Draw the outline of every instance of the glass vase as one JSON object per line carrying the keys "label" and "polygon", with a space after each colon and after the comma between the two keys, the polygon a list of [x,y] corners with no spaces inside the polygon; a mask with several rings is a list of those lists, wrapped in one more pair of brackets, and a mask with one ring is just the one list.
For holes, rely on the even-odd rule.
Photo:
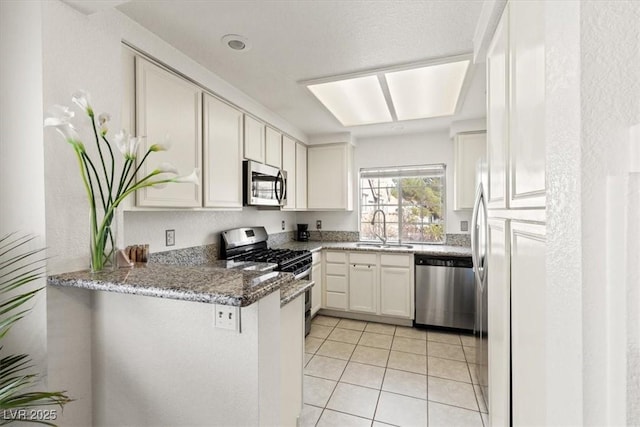
{"label": "glass vase", "polygon": [[91,254],[90,266],[91,272],[94,273],[116,270],[117,260],[116,256],[117,252],[116,244],[117,240],[117,216],[115,210],[108,216],[96,217],[92,211],[92,218],[96,218],[94,226],[94,220],[90,219],[91,226],[90,237],[90,256]]}

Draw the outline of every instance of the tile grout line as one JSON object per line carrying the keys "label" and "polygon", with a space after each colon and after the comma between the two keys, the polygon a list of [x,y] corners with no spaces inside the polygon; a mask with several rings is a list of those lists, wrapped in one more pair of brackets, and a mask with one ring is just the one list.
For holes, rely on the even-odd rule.
{"label": "tile grout line", "polygon": [[[478,396],[476,392],[471,373],[471,368],[470,363],[467,359],[467,355],[463,348],[465,347],[460,338],[460,344],[452,344],[448,342],[429,340],[428,335],[425,340],[425,344],[427,351],[425,356],[427,365],[427,374],[425,375],[427,383],[427,396],[426,400],[427,408],[427,421],[429,412],[428,405],[431,402],[478,413],[481,419],[484,426],[484,421],[478,400]],[[316,425],[324,413],[325,409],[357,417],[363,419],[369,419],[361,416],[327,408],[328,403],[335,392],[336,387],[341,381],[344,374],[349,363],[356,363],[369,366],[380,367],[380,366],[367,363],[352,361],[353,354],[355,353],[355,349],[359,346],[376,349],[385,350],[389,352],[387,356],[384,371],[382,382],[379,390],[372,387],[363,386],[358,384],[352,384],[348,382],[343,383],[379,391],[372,420],[372,424],[376,422],[375,418],[380,400],[385,377],[389,368],[388,365],[390,358],[390,352],[395,351],[401,353],[416,355],[422,354],[397,350],[378,347],[367,346],[360,343],[365,332],[382,335],[392,336],[392,344],[395,337],[403,338],[416,339],[416,338],[400,336],[396,334],[396,328],[393,335],[387,334],[382,334],[378,332],[370,332],[366,331],[367,324],[376,322],[365,322],[365,328],[361,330],[342,328],[338,327],[339,322],[334,326],[330,326],[331,330],[326,338],[313,337],[322,340],[319,346],[313,354],[312,352],[312,357],[319,356],[326,357],[338,360],[345,361],[345,359],[339,359],[334,357],[321,355],[317,353],[322,346],[326,341],[339,342],[329,339],[329,335],[336,329],[345,329],[360,332],[360,337],[356,343],[342,343],[354,345],[354,348],[351,352],[344,368],[327,402],[323,408]],[[429,399],[428,380],[430,376],[441,379],[454,382],[471,385],[473,390],[476,403],[478,409],[476,410],[441,402],[434,401]],[[452,379],[429,375],[428,363],[429,357],[457,362],[461,362],[465,363],[471,382],[460,381]],[[464,361],[437,356],[430,356],[428,351],[429,341],[435,343],[459,346],[462,348],[465,359]],[[417,398],[414,396],[406,395],[401,393],[389,392],[389,393],[412,398]],[[416,374],[421,374],[411,371],[405,371],[401,368],[396,370]],[[316,378],[327,379],[322,377],[316,377]],[[308,376],[315,377],[313,374]],[[320,325],[327,327],[327,325]]]}

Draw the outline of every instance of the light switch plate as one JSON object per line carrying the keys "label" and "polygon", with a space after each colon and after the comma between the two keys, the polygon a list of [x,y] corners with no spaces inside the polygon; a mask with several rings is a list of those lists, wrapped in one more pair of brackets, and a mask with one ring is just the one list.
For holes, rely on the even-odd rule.
{"label": "light switch plate", "polygon": [[461,231],[467,231],[469,230],[468,225],[468,221],[460,221],[460,227]]}

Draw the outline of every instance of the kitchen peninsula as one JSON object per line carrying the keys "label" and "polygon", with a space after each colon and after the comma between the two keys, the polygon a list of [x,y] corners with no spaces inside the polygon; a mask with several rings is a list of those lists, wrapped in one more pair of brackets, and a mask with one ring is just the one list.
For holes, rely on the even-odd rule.
{"label": "kitchen peninsula", "polygon": [[[314,283],[310,281],[295,281],[290,273],[246,270],[250,265],[230,266],[227,261],[215,261],[204,265],[190,266],[140,264],[133,268],[93,274],[86,271],[49,276],[48,285],[67,288],[68,293],[98,290],[91,295],[93,331],[92,345],[94,397],[94,425],[137,425],[141,426],[176,425],[295,425],[302,407],[302,383],[304,316],[304,298],[298,298]],[[236,331],[215,327],[214,317],[219,307],[234,307],[239,316]]]}

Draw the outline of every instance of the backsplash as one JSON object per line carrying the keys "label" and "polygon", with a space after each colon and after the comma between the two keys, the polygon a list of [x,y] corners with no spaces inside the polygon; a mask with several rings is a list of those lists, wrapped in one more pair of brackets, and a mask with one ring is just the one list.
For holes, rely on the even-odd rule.
{"label": "backsplash", "polygon": [[199,246],[159,252],[149,254],[149,262],[168,265],[178,265],[191,266],[203,264],[214,261],[218,259],[218,244],[208,244],[210,245]]}
{"label": "backsplash", "polygon": [[309,241],[343,242],[357,242],[359,239],[359,232],[347,231],[319,231],[310,231]]}
{"label": "backsplash", "polygon": [[458,246],[471,247],[470,234],[446,234],[446,244],[452,246]]}
{"label": "backsplash", "polygon": [[294,240],[295,231],[286,231],[278,233],[269,234],[267,243],[269,247],[278,245],[286,243]]}
{"label": "backsplash", "polygon": [[[219,259],[219,248],[218,244],[211,244],[207,245],[151,253],[149,256],[149,262],[168,265],[176,265],[193,266],[208,263]],[[286,243],[293,240],[295,231],[286,231],[268,235],[268,246],[274,246]]]}

